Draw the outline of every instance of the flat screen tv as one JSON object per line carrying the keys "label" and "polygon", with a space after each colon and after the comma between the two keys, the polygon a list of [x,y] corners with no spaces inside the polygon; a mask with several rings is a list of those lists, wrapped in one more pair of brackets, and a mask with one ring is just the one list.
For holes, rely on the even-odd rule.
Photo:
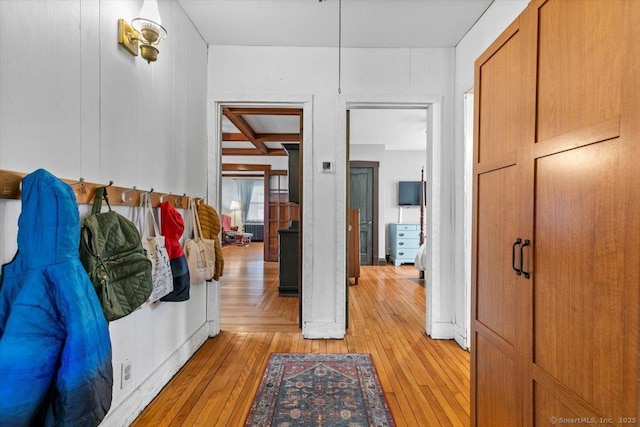
{"label": "flat screen tv", "polygon": [[[420,206],[420,181],[399,181],[398,186],[398,206]],[[426,183],[424,183],[424,193],[426,198]]]}

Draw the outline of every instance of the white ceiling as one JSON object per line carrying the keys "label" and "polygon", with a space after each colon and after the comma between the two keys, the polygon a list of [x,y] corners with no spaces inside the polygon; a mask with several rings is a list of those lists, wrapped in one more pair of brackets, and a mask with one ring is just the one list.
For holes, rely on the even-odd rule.
{"label": "white ceiling", "polygon": [[[339,0],[179,0],[185,11],[209,45],[334,47],[338,46]],[[431,48],[454,47],[494,0],[342,0],[342,46],[364,48]]]}
{"label": "white ceiling", "polygon": [[[339,0],[179,0],[185,11],[209,45],[265,46],[338,47]],[[342,0],[342,46],[361,48],[449,48],[457,44],[491,4],[493,0]],[[351,111],[351,144],[383,144],[387,150],[426,150],[426,110],[357,109]],[[299,128],[297,118],[280,116],[253,116],[246,119],[257,132],[294,133]],[[239,132],[228,120],[223,118],[223,132]],[[222,144],[239,148],[252,148],[251,142]],[[278,143],[268,143],[269,148],[278,148]]]}

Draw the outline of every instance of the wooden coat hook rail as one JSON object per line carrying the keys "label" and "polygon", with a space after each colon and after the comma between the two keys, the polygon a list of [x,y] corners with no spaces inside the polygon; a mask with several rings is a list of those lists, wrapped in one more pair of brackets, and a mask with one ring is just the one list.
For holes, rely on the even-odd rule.
{"label": "wooden coat hook rail", "polygon": [[[145,193],[149,194],[152,207],[158,207],[161,201],[166,201],[176,208],[185,209],[189,208],[189,203],[190,197],[185,194],[181,195],[176,194],[155,192],[153,188],[148,191],[138,189],[136,186],[130,188],[113,185],[113,180],[107,184],[86,182],[83,178],[75,179],[60,179],[70,185],[76,195],[77,204],[92,204],[95,193],[97,187],[108,187],[107,193],[110,205],[137,206],[140,204],[140,196]],[[4,170],[0,169],[0,199],[20,199],[21,194],[20,189],[21,182],[26,173]]]}

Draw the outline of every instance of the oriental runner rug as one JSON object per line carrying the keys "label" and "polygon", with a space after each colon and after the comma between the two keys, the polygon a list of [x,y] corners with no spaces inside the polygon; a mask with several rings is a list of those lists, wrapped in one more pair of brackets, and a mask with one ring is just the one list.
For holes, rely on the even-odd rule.
{"label": "oriental runner rug", "polygon": [[246,421],[245,426],[258,427],[275,426],[279,427],[306,426],[330,427],[339,426],[352,427],[381,426],[395,426],[394,422],[380,384],[376,371],[369,354],[296,354],[272,353],[269,360]]}

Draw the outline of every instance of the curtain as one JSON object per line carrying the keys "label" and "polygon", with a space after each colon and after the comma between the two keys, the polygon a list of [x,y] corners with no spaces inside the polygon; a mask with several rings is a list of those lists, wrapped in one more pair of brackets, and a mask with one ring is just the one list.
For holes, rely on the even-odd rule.
{"label": "curtain", "polygon": [[241,221],[243,225],[246,221],[246,220],[250,204],[253,190],[254,183],[254,179],[239,179],[237,185],[238,183],[238,190],[240,198],[241,210]]}

